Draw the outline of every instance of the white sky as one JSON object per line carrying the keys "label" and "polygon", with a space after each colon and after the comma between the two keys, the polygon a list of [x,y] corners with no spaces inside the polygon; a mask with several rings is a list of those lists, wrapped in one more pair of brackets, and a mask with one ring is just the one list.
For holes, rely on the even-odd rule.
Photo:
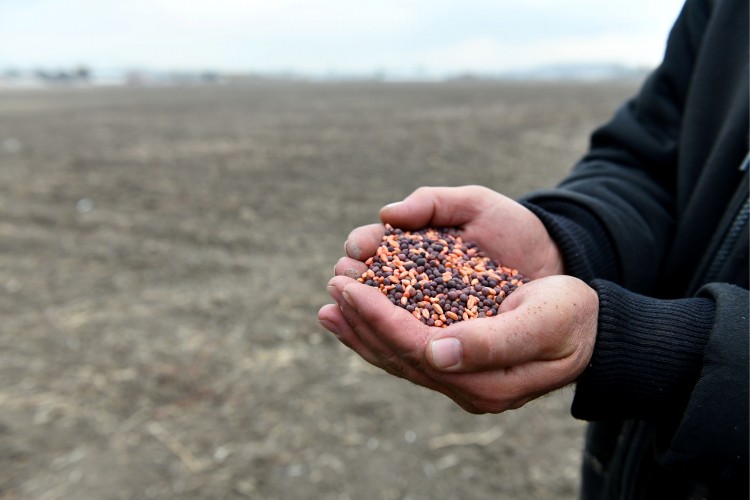
{"label": "white sky", "polygon": [[170,70],[292,71],[316,74],[337,73],[367,73],[377,70],[441,74],[470,71],[486,73],[526,69],[549,64],[612,62],[636,66],[654,66],[660,61],[669,29],[683,4],[680,0],[240,0],[0,0],[0,68],[68,67],[79,64],[108,68],[127,67]]}

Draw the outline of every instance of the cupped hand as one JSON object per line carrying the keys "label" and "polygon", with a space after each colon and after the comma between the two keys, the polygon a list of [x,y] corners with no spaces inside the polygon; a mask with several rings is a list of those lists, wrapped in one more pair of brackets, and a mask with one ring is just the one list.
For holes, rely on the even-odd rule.
{"label": "cupped hand", "polygon": [[[532,279],[564,273],[561,254],[542,223],[532,212],[514,200],[489,189],[479,186],[458,187],[427,187],[419,188],[401,202],[390,204],[380,210],[381,221],[403,229],[414,230],[426,227],[455,227],[460,229],[463,240],[476,243],[485,254],[502,265],[517,269],[525,276]],[[365,271],[364,261],[375,253],[384,233],[384,225],[373,224],[355,229],[350,233],[345,246],[347,256],[337,263],[336,273],[352,276]]]}
{"label": "cupped hand", "polygon": [[393,374],[444,394],[471,413],[497,413],[520,406],[542,395],[571,383],[582,373],[591,359],[597,329],[598,299],[596,292],[578,279],[567,276],[553,276],[536,280],[519,287],[501,305],[499,314],[490,318],[473,319],[456,323],[446,328],[427,327],[402,308],[394,306],[380,291],[345,276],[336,276],[329,283],[329,292],[337,304],[325,305],[319,312],[320,323],[368,362]]}

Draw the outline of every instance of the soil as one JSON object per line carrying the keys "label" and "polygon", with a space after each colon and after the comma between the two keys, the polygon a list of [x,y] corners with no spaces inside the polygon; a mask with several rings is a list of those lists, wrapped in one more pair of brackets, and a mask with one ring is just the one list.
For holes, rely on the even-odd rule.
{"label": "soil", "polygon": [[371,368],[318,326],[315,313],[328,299],[325,285],[351,228],[377,221],[378,209],[423,185],[483,184],[511,196],[553,186],[586,149],[589,132],[635,90],[635,83],[505,83],[458,82],[441,84],[281,83],[173,88],[108,88],[5,91],[0,95],[0,498],[11,499],[261,498],[266,499],[575,499],[584,425],[568,414],[573,390],[568,388],[501,415],[469,415],[446,398]]}

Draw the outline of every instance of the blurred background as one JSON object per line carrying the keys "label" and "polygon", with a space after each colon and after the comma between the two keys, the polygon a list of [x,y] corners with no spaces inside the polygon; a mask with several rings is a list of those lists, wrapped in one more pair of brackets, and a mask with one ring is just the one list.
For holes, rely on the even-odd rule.
{"label": "blurred background", "polygon": [[374,3],[357,0],[343,3],[326,0],[279,0],[272,2],[253,0],[135,0],[115,3],[92,0],[3,0],[0,21],[0,69],[4,69],[6,82],[41,73],[87,77],[94,83],[115,83],[130,79],[165,80],[171,78],[230,78],[267,75],[321,79],[434,80],[468,75],[499,78],[621,77],[645,72],[660,61],[667,32],[680,7],[679,0],[655,2],[644,0],[599,2],[592,0],[530,0],[526,2],[479,0],[461,2],[450,0],[397,2],[392,0]]}
{"label": "blurred background", "polygon": [[668,31],[682,4],[678,1],[485,1],[341,2],[286,0],[267,2],[230,0],[98,2],[91,0],[6,0],[0,3],[0,499],[254,498],[357,499],[576,498],[583,425],[568,415],[573,390],[568,388],[502,415],[469,416],[445,398],[373,369],[343,347],[317,324],[316,311],[329,300],[324,288],[351,228],[376,221],[378,209],[423,185],[483,184],[513,197],[556,184],[585,151],[589,133],[633,93],[661,57]]}

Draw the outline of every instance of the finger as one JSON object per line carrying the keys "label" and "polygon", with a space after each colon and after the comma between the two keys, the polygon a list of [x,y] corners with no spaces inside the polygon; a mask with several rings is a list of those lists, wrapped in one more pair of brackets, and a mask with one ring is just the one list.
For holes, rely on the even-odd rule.
{"label": "finger", "polygon": [[444,393],[444,389],[439,388],[438,384],[424,374],[419,372],[401,360],[393,353],[380,345],[374,348],[365,343],[345,317],[343,311],[335,305],[331,304],[322,308],[319,314],[319,321],[322,326],[332,332],[344,345],[358,354],[363,360],[376,367],[382,369],[395,376],[407,379],[415,383]]}
{"label": "finger", "polygon": [[[344,292],[348,285],[354,284],[359,285],[355,280],[342,276],[337,276],[330,280],[328,286],[329,294],[337,303],[345,322],[360,339],[366,345],[383,360],[388,360],[397,354],[383,341],[377,330],[381,325],[377,318],[372,325],[365,321],[353,304],[350,295]],[[396,309],[400,309],[395,306],[381,293],[372,287],[360,286],[374,290],[377,294],[369,299],[379,303],[378,307],[381,313],[391,313]]]}
{"label": "finger", "polygon": [[425,366],[424,353],[425,344],[430,334],[430,328],[417,319],[409,312],[403,308],[394,305],[377,289],[353,281],[342,289],[344,299],[357,313],[357,318],[367,325],[372,325],[366,332],[377,336],[389,349],[415,366]]}
{"label": "finger", "polygon": [[424,357],[424,346],[428,335],[429,328],[403,308],[395,306],[377,289],[344,277],[334,277],[329,283],[334,289],[329,289],[333,298],[340,304],[344,316],[354,331],[360,338],[380,359],[379,366],[389,372],[410,379],[421,385],[432,386],[426,382],[424,374],[420,374],[417,379],[405,375],[407,367],[421,370],[426,364]]}
{"label": "finger", "polygon": [[334,275],[339,276],[345,276],[356,279],[362,276],[362,274],[366,272],[368,268],[363,262],[349,257],[341,257],[334,267]]}
{"label": "finger", "polygon": [[318,314],[319,324],[332,333],[346,346],[355,352],[366,361],[374,366],[379,367],[378,362],[378,356],[365,344],[361,340],[354,331],[344,316],[342,311],[336,304],[327,304],[321,308]]}
{"label": "finger", "polygon": [[345,281],[334,278],[329,285],[329,294],[340,304],[324,306],[319,312],[318,318],[321,325],[330,331],[345,345],[353,350],[369,363],[377,367],[398,375],[405,370],[400,367],[396,369],[393,365],[394,353],[374,336],[370,335],[361,335],[367,328],[357,316],[357,312],[346,303],[341,293],[342,285],[336,286],[337,282]]}
{"label": "finger", "polygon": [[375,254],[377,248],[380,244],[385,233],[385,227],[381,224],[373,224],[359,227],[351,231],[345,243],[345,250],[348,256],[357,260],[364,261]]}
{"label": "finger", "polygon": [[318,320],[322,327],[332,333],[338,338],[343,325],[346,321],[343,317],[339,308],[334,304],[327,304],[322,306],[318,313]]}
{"label": "finger", "polygon": [[458,227],[474,219],[479,215],[490,198],[496,195],[492,190],[479,186],[464,186],[462,187],[425,187],[419,188],[401,202],[389,204],[381,209],[380,216],[382,221],[403,229],[417,229],[428,226],[447,227]]}
{"label": "finger", "polygon": [[[329,289],[334,299],[341,302],[341,307],[332,306],[320,310],[323,317],[321,324],[326,328],[335,333],[342,342],[356,352],[369,363],[394,375],[435,391],[442,393],[458,402],[462,398],[448,387],[437,382],[423,372],[419,365],[424,365],[423,359],[418,362],[389,347],[378,330],[389,322],[376,323],[377,328],[370,326],[360,315],[349,292],[352,284],[366,289],[371,288],[343,277],[337,277],[330,280]],[[404,320],[412,320],[421,324],[406,311],[393,305],[381,294],[376,291],[384,301],[381,311],[400,311],[406,313]],[[360,301],[359,305],[367,309],[370,301],[379,297],[372,297],[363,301],[362,297],[357,297]],[[420,355],[423,351],[423,347],[417,351]]]}
{"label": "finger", "polygon": [[329,294],[335,301],[341,311],[348,306],[342,293],[345,286],[351,283],[357,283],[353,279],[342,275],[337,275],[330,279],[327,285],[327,290]]}

